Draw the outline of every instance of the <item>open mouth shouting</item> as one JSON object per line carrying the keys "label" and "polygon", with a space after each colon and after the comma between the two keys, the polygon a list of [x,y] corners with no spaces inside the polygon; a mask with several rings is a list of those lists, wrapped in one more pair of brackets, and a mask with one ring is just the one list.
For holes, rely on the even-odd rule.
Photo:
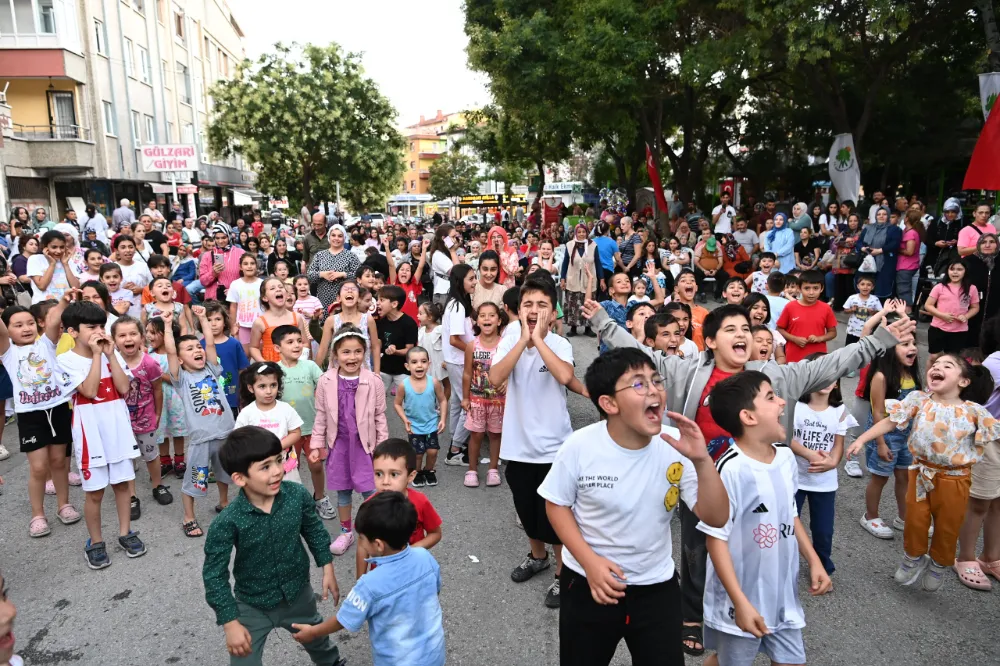
{"label": "open mouth shouting", "polygon": [[732,348],[733,352],[736,356],[740,358],[747,359],[749,355],[748,345],[747,345],[746,341],[738,340],[733,343]]}
{"label": "open mouth shouting", "polygon": [[934,388],[939,386],[946,378],[944,372],[933,367],[928,373],[927,377],[928,379],[928,388]]}
{"label": "open mouth shouting", "polygon": [[657,398],[652,398],[645,408],[643,414],[644,420],[652,427],[659,429],[661,424],[664,410],[664,404]]}

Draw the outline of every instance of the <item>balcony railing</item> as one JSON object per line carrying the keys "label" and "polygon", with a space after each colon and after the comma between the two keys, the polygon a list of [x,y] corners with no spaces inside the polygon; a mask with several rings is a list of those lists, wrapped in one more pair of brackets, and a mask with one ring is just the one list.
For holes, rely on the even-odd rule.
{"label": "balcony railing", "polygon": [[90,129],[77,125],[23,125],[14,123],[12,127],[14,138],[32,141],[77,140],[89,141],[91,137]]}

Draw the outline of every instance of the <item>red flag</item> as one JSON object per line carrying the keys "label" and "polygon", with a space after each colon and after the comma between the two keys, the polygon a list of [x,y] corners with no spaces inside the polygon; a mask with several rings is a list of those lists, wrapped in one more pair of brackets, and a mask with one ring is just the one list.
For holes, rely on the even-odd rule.
{"label": "red flag", "polygon": [[[976,145],[967,170],[963,184],[963,189],[972,190],[1000,190],[1000,134],[1000,112],[990,112]],[[993,111],[1000,111],[1000,105],[996,105]]]}
{"label": "red flag", "polygon": [[647,142],[646,147],[646,164],[649,177],[655,193],[657,205],[661,212],[665,214],[669,211],[669,206],[665,197],[659,173],[649,146]]}

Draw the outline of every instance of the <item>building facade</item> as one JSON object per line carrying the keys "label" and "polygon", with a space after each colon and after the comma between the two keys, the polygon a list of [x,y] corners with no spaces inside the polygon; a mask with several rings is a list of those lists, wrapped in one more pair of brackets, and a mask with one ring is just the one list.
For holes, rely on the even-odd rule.
{"label": "building facade", "polygon": [[243,34],[226,0],[0,0],[0,90],[5,90],[5,106],[0,106],[0,118],[3,122],[3,144],[0,148],[0,202],[6,212],[15,206],[47,207],[51,218],[90,202],[108,215],[123,197],[135,202],[138,211],[153,199],[164,212],[174,203],[170,174],[143,171],[139,147],[151,144],[196,144],[200,159],[199,171],[173,174],[182,191],[178,201],[190,217],[216,209],[229,217],[253,199],[253,174],[239,156],[221,161],[208,157],[205,130],[213,104],[206,91],[216,81],[230,77],[244,56]]}
{"label": "building facade", "polygon": [[418,123],[404,128],[403,133],[406,140],[405,169],[401,192],[406,195],[427,194],[429,186],[429,166],[447,150],[447,142],[442,135],[450,125],[461,121],[460,114],[444,114],[439,109],[435,117],[428,119],[421,115]]}

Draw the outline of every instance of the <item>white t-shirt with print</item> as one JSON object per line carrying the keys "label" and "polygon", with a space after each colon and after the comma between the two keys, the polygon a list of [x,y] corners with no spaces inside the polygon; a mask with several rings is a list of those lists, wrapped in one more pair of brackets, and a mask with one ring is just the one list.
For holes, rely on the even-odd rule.
{"label": "white t-shirt with print", "polygon": [[30,345],[20,346],[10,343],[8,349],[0,358],[13,386],[13,400],[16,413],[47,410],[69,401],[75,392],[76,387],[69,375],[60,368],[56,360],[56,346],[47,335],[43,335]]}
{"label": "white t-shirt with print", "polygon": [[123,288],[120,288],[114,292],[110,293],[110,297],[113,309],[118,304],[122,302],[127,302],[131,305],[133,296],[132,292]]}
{"label": "white t-shirt with print", "polygon": [[[122,273],[122,286],[130,282],[134,284],[138,287],[146,287],[152,280],[152,276],[145,262],[135,260],[131,265],[127,266],[119,263]],[[141,291],[137,294],[133,294],[129,291],[131,304],[128,314],[133,317],[139,319],[141,311]]]}
{"label": "white t-shirt with print", "polygon": [[[805,403],[800,403],[796,406],[794,418],[794,439],[804,447],[814,451],[820,450],[830,453],[835,445],[835,436],[845,436],[850,428],[859,425],[844,405],[830,407],[818,412]],[[798,467],[798,487],[802,490],[825,492],[835,491],[838,487],[838,474],[836,468],[825,472],[813,473],[808,472],[809,462],[804,458],[796,456]]]}
{"label": "white t-shirt with print", "polygon": [[764,273],[758,270],[753,272],[751,276],[751,284],[750,293],[757,293],[765,295],[767,294],[767,281],[770,273]]}
{"label": "white t-shirt with print", "polygon": [[[507,396],[503,420],[503,444],[500,456],[505,460],[531,463],[552,463],[559,448],[573,433],[566,402],[566,388],[551,375],[536,347],[527,347],[522,353],[508,378]],[[572,345],[565,339],[549,331],[543,341],[558,358],[572,365],[574,359]],[[494,367],[518,344],[519,336],[503,336],[494,355]]]}
{"label": "white t-shirt with print", "polygon": [[715,223],[714,233],[731,233],[732,227],[732,219],[736,216],[736,211],[734,207],[730,205],[724,207],[720,204],[715,207],[712,212],[712,216],[719,215],[718,221]]}
{"label": "white t-shirt with print", "polygon": [[[674,576],[670,522],[680,499],[691,508],[697,501],[697,477],[694,465],[660,437],[653,437],[647,447],[637,450],[622,449],[609,435],[606,420],[579,429],[567,439],[556,455],[551,469],[537,491],[540,496],[556,505],[570,507],[585,541],[596,553],[621,567],[627,585],[648,585],[665,582]],[[584,568],[567,548],[564,552],[564,565],[584,576]],[[676,429],[663,425],[663,431],[677,437]]]}
{"label": "white t-shirt with print", "polygon": [[[770,632],[805,627],[804,614],[797,595],[799,552],[794,530],[796,516],[797,465],[790,447],[774,446],[775,458],[768,464],[749,458],[734,444],[717,461],[716,466],[729,497],[731,519],[720,529],[699,522],[698,529],[708,535],[727,542],[738,582],[749,601],[764,619]],[[724,633],[751,638],[751,634],[744,632],[736,625],[733,605],[709,558],[703,600],[705,625]]]}
{"label": "white t-shirt with print", "polygon": [[844,309],[855,307],[859,309],[852,313],[848,321],[847,328],[847,334],[857,337],[861,337],[864,325],[868,319],[882,309],[882,305],[880,299],[871,293],[866,299],[857,294],[853,294],[847,298],[844,304]]}
{"label": "white t-shirt with print", "polygon": [[263,281],[259,278],[254,278],[250,283],[241,278],[232,282],[226,293],[227,302],[237,304],[236,323],[243,328],[252,328],[254,321],[261,316],[260,287]]}
{"label": "white t-shirt with print", "polygon": [[442,317],[442,347],[443,361],[464,366],[465,358],[465,352],[452,345],[450,340],[452,335],[460,336],[463,341],[467,343],[473,340],[474,336],[471,317],[466,316],[463,306],[452,300],[447,306]]}
{"label": "white t-shirt with print", "polygon": [[[60,300],[70,286],[63,263],[56,261],[52,278],[45,290],[40,289],[32,280],[32,304],[51,299]],[[26,267],[26,274],[30,277],[41,277],[47,272],[49,265],[49,259],[44,255],[40,253],[29,257]]]}
{"label": "white t-shirt with print", "polygon": [[683,354],[683,358],[687,359],[698,356],[700,352],[696,344],[690,339],[685,338],[678,349]]}
{"label": "white t-shirt with print", "polygon": [[251,426],[257,426],[274,433],[279,439],[283,439],[292,430],[299,428],[303,425],[303,420],[294,409],[287,403],[279,400],[274,403],[273,409],[265,411],[260,409],[255,402],[249,404],[240,411],[235,423],[236,427]]}

